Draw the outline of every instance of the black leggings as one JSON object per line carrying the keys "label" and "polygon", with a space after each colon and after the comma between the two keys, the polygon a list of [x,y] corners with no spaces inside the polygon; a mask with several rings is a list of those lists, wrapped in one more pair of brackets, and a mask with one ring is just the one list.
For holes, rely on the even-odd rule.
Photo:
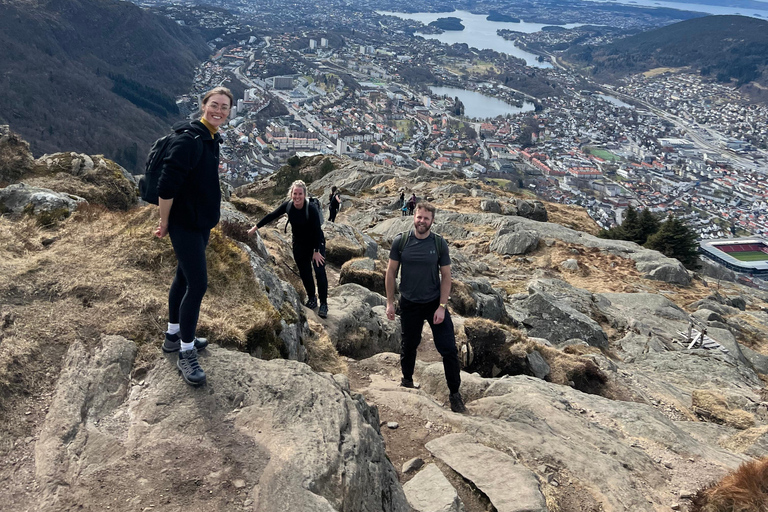
{"label": "black leggings", "polygon": [[[315,297],[315,285],[312,274],[313,267],[316,276],[318,293],[321,305],[327,303],[328,284],[325,265],[316,266],[313,260],[314,248],[310,246],[299,243],[294,243],[293,248],[293,253],[294,259],[299,270],[299,274],[305,288],[308,297]],[[320,248],[320,252],[325,258],[325,244],[323,243]]]}
{"label": "black leggings", "polygon": [[329,211],[330,215],[329,216],[329,221],[331,222],[335,222],[335,219],[338,212],[338,209],[336,209],[330,208]]}
{"label": "black leggings", "polygon": [[442,357],[445,376],[450,393],[458,393],[460,386],[460,363],[456,346],[453,324],[449,313],[446,309],[444,320],[439,324],[433,324],[433,315],[440,305],[439,297],[433,301],[426,303],[415,303],[401,297],[400,302],[400,314],[402,334],[400,355],[402,374],[405,379],[412,380],[414,371],[418,347],[421,341],[423,324],[426,319],[432,331],[435,346]]}
{"label": "black leggings", "polygon": [[192,230],[173,225],[169,225],[169,234],[178,262],[177,271],[169,292],[169,323],[180,323],[180,335],[182,342],[194,342],[201,303],[206,292],[208,283],[205,250],[209,240],[210,230]]}

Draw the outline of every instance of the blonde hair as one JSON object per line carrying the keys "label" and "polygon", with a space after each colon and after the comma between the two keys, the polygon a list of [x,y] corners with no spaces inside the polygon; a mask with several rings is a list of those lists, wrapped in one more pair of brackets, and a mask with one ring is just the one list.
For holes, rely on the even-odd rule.
{"label": "blonde hair", "polygon": [[291,185],[288,192],[288,198],[291,199],[294,188],[299,187],[303,189],[306,198],[308,196],[308,192],[306,184],[301,180],[295,180]]}
{"label": "blonde hair", "polygon": [[230,101],[230,108],[234,103],[234,98],[232,92],[228,88],[221,86],[212,89],[206,93],[203,99],[201,104],[202,106],[206,105],[211,96],[218,94],[224,95],[228,97]]}

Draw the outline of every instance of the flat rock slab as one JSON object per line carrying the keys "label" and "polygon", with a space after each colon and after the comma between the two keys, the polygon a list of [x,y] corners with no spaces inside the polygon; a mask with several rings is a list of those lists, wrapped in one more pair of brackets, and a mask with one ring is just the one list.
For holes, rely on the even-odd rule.
{"label": "flat rock slab", "polygon": [[472,483],[487,496],[498,512],[548,512],[545,500],[540,490],[537,478],[531,471],[519,464],[509,455],[476,442],[467,434],[450,434],[427,443],[426,448],[435,456]]}
{"label": "flat rock slab", "polygon": [[464,507],[455,489],[435,464],[429,464],[403,486],[407,500],[415,512],[464,512]]}

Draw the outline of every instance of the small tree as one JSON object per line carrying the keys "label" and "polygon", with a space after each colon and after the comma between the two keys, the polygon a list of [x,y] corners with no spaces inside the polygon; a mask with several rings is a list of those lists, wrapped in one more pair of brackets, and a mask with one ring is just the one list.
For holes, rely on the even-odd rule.
{"label": "small tree", "polygon": [[639,237],[640,241],[636,242],[642,245],[646,243],[648,238],[660,230],[660,223],[657,217],[646,208],[641,213],[638,220]]}
{"label": "small tree", "polygon": [[684,266],[690,270],[695,270],[700,268],[698,253],[697,234],[682,221],[671,215],[660,225],[658,232],[648,238],[645,247],[656,250],[669,257],[678,259]]}

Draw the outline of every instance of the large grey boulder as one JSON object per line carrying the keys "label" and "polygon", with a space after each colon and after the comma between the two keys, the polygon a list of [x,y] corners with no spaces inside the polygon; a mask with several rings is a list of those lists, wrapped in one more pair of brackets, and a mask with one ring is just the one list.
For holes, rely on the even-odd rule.
{"label": "large grey boulder", "polygon": [[10,185],[0,190],[0,213],[29,213],[35,215],[63,211],[68,214],[75,210],[79,204],[87,202],[84,198],[69,194],[55,192],[49,189],[32,186],[22,183]]}
{"label": "large grey boulder", "polygon": [[647,251],[630,255],[630,257],[636,262],[636,269],[650,279],[671,283],[683,285],[688,285],[691,281],[691,275],[679,260],[666,257],[655,251]]}
{"label": "large grey boulder", "polygon": [[335,287],[329,294],[328,302],[329,308],[328,318],[322,321],[329,336],[339,353],[345,356],[356,358],[368,357],[381,352],[394,352],[399,350],[400,340],[400,321],[391,321],[386,318],[386,298],[353,282]]}
{"label": "large grey boulder", "polygon": [[488,497],[497,512],[547,512],[546,502],[540,490],[536,476],[524,466],[517,464],[514,458],[504,453],[480,444],[465,434],[451,434],[428,442],[425,447],[435,456],[440,459],[463,477],[471,482]]}
{"label": "large grey boulder", "polygon": [[598,323],[588,316],[560,301],[554,296],[545,292],[536,292],[523,301],[519,301],[516,306],[524,310],[525,315],[521,322],[528,336],[544,338],[556,346],[574,338],[584,340],[590,345],[607,349],[608,343],[608,337]]}
{"label": "large grey boulder", "polygon": [[[385,453],[375,408],[369,407],[360,395],[352,396],[345,376],[319,375],[302,363],[282,360],[263,361],[242,353],[211,346],[200,361],[208,376],[207,387],[191,388],[178,376],[174,358],[158,358],[141,383],[129,381],[136,346],[121,337],[107,337],[92,353],[80,344],[72,345],[36,447],[38,489],[29,493],[29,510],[45,511],[87,508],[95,510],[147,508],[152,503],[165,510],[185,510],[192,503],[204,503],[205,510],[226,510],[355,512],[365,510],[399,512],[409,509],[395,470]],[[113,496],[131,496],[131,503],[115,504]]]}
{"label": "large grey boulder", "polygon": [[440,470],[435,464],[428,464],[402,487],[411,506],[415,512],[464,512],[464,507],[456,491]]}
{"label": "large grey boulder", "polygon": [[536,232],[531,230],[518,230],[510,232],[503,231],[498,233],[490,243],[489,248],[492,251],[504,255],[518,255],[525,254],[538,246],[539,238]]}

